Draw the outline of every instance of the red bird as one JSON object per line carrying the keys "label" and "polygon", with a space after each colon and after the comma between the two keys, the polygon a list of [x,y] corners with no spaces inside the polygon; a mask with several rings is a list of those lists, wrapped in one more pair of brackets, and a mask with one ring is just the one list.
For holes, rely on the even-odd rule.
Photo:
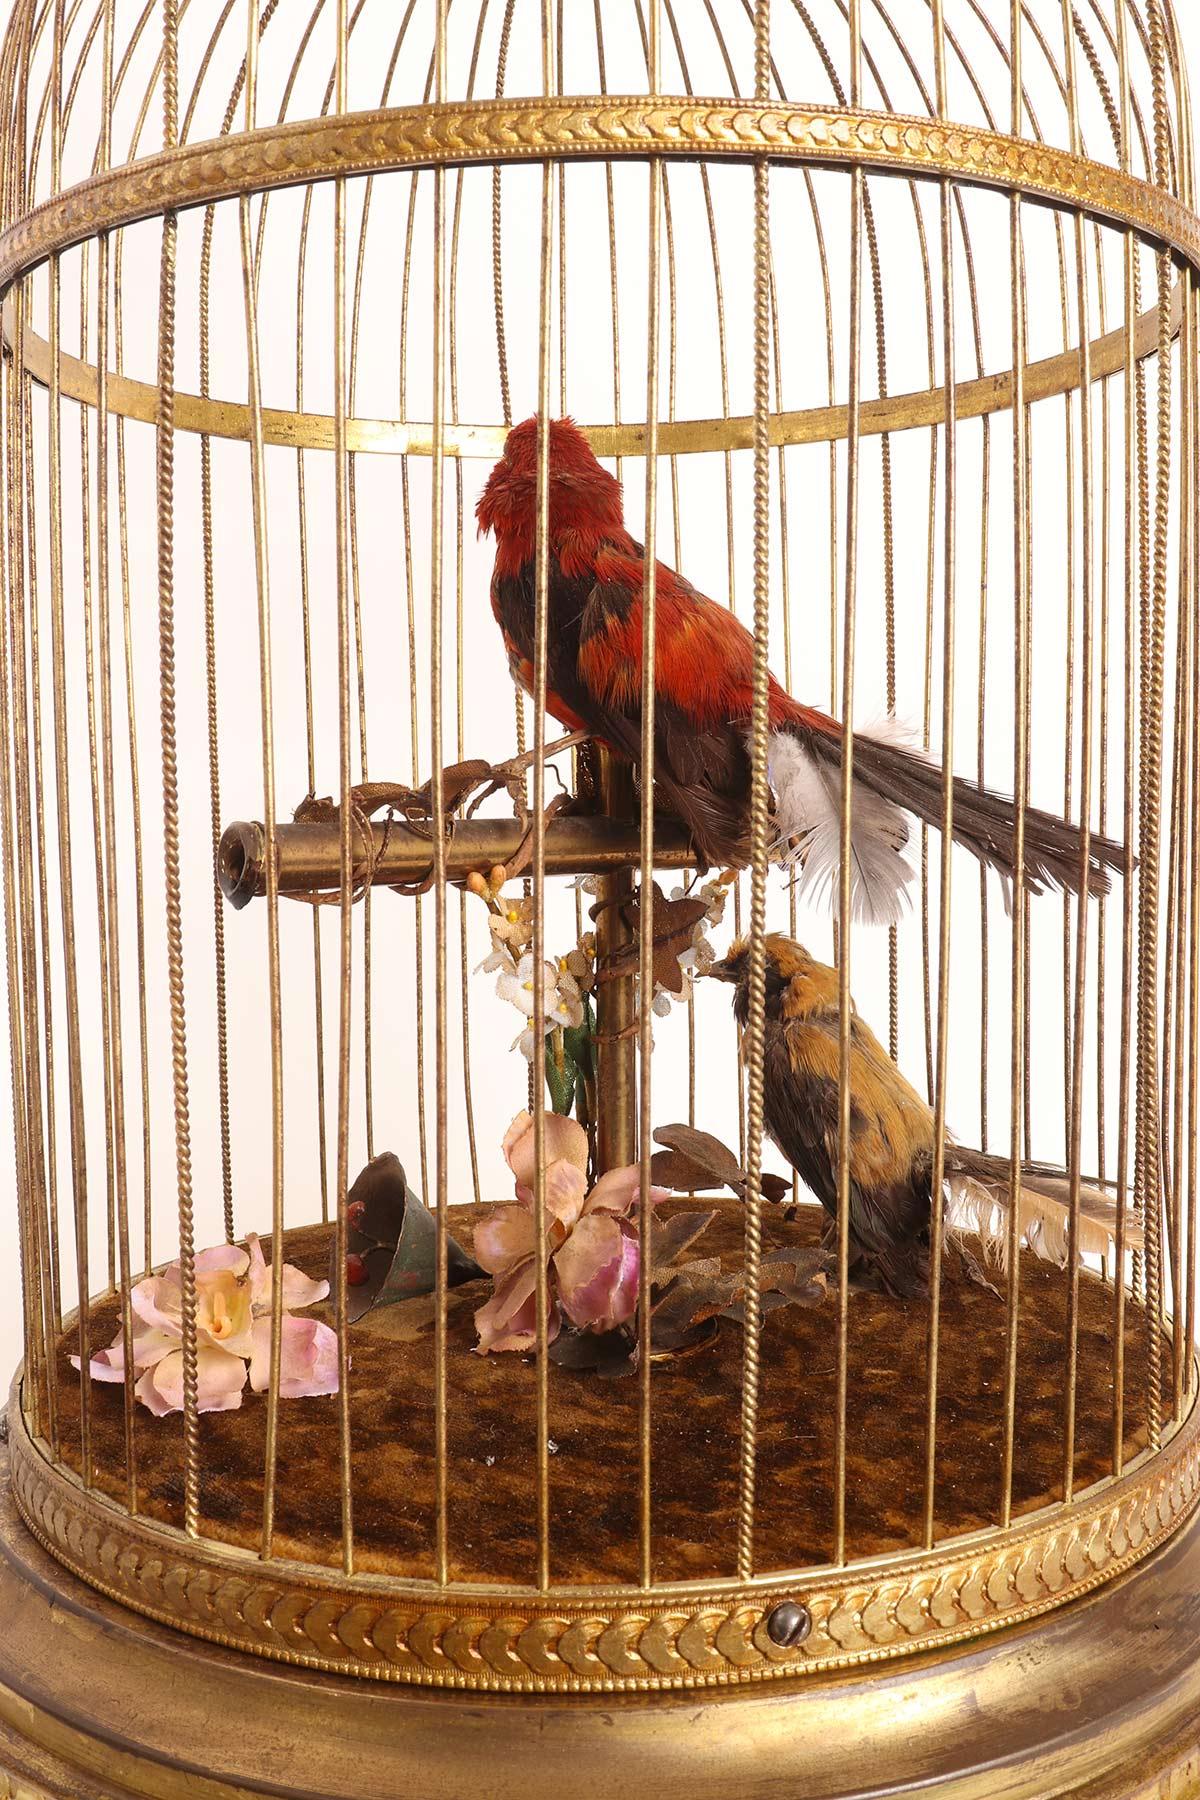
{"label": "red bird", "polygon": [[[549,565],[547,709],[570,730],[584,730],[637,765],[641,749],[643,549],[624,528],[621,484],[601,466],[574,421],[563,419],[549,423]],[[750,731],[753,695],[753,638],[737,618],[663,563],[656,563],[655,782],[663,800],[690,829],[699,862],[743,866],[749,861]],[[943,816],[942,766],[905,742],[893,720],[883,728],[854,733],[852,835],[854,916],[875,923],[896,919],[913,869],[903,853],[909,837],[909,812],[935,828]],[[771,678],[768,771],[774,806],[774,857],[800,864],[804,888],[833,892],[839,863],[842,727],[834,719],[793,699]],[[491,598],[517,680],[532,693],[536,579],[537,419],[531,417],[513,429],[476,505],[479,528],[497,539]],[[1013,801],[957,777],[954,783],[953,836],[981,861],[1013,877]],[[1082,841],[1077,827],[1031,807],[1025,813],[1025,877],[1031,892],[1049,885],[1078,890]],[[1090,842],[1089,890],[1108,891],[1108,868],[1124,869],[1124,847],[1093,833]]]}

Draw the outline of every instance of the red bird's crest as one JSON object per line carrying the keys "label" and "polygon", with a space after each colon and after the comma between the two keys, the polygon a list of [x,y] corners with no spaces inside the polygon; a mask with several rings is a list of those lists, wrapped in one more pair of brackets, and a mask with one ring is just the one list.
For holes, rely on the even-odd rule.
{"label": "red bird's crest", "polygon": [[[624,536],[621,484],[599,464],[585,437],[571,418],[549,422],[550,539],[553,546],[571,540],[576,562],[594,550],[603,539]],[[536,542],[537,504],[538,422],[534,415],[509,431],[502,457],[493,468],[477,504],[476,515],[481,534],[494,534],[497,540],[497,567],[513,574],[533,556]]]}

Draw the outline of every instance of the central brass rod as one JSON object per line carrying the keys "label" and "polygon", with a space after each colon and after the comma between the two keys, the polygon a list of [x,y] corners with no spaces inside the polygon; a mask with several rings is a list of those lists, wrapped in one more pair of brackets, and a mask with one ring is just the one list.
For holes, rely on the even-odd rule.
{"label": "central brass rod", "polygon": [[[555,819],[546,823],[546,873],[611,875],[638,866],[639,838],[636,819],[617,817]],[[289,895],[339,890],[339,823],[335,820],[278,823],[275,830],[279,893]],[[352,837],[355,879],[382,886],[423,880],[433,866],[434,851],[431,835],[397,821],[373,820],[370,846],[357,823]],[[455,881],[513,858],[528,832],[516,819],[478,819],[453,822],[446,837],[446,879]],[[218,851],[218,877],[226,897],[237,910],[266,893],[266,831],[260,822],[234,822],[225,829]],[[690,868],[695,860],[685,827],[669,820],[656,823],[654,855],[655,866],[671,869]],[[602,914],[598,924],[602,941],[610,933]]]}
{"label": "central brass rod", "polygon": [[[571,859],[571,866],[584,870],[608,870],[599,883],[599,908],[596,919],[597,963],[602,970],[607,959],[632,941],[632,931],[620,905],[634,890],[632,870],[639,858],[639,828],[631,816],[634,798],[632,768],[601,749],[599,782],[601,803],[609,817],[552,822],[546,833],[546,868],[551,872],[555,854],[565,857],[566,846],[558,835],[565,832],[580,855]],[[597,991],[598,1164],[600,1172],[634,1164],[637,1154],[635,978],[631,975],[599,983]],[[683,828],[656,822],[655,863],[684,867],[692,860]],[[667,832],[673,832],[676,855],[660,855]]]}

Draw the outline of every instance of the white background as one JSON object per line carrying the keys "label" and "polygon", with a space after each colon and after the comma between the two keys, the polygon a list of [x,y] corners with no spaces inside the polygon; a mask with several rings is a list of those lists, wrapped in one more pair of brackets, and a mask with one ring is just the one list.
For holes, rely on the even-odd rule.
{"label": "white background", "polygon": [[[144,961],[138,959],[126,763],[117,760],[128,1194],[136,1259],[142,1257],[139,988],[145,993],[150,1049],[150,1162],[156,1260],[173,1253],[174,1157],[159,818],[153,435],[144,425],[127,429],[130,622],[142,780],[147,911]],[[217,1103],[198,438],[177,438],[176,568],[189,1080],[197,1241],[221,1237],[222,1151]],[[371,777],[413,775],[407,600],[417,623],[418,779],[429,775],[429,466],[416,458],[409,472],[412,553],[404,558],[404,493],[396,457],[359,457],[356,492]],[[308,526],[302,570],[295,456],[267,454],[278,814],[285,818],[309,786],[299,596],[307,572],[313,641],[316,792],[337,789],[336,616],[330,458],[306,456]],[[1012,784],[1012,457],[1010,414],[959,428],[955,764],[975,771],[980,654],[985,652],[988,781]],[[1038,409],[1034,432],[1033,798],[1057,811],[1069,752],[1077,805],[1082,625],[1080,443],[1076,418],[1072,487],[1065,465],[1062,403]],[[65,601],[91,1286],[106,1277],[108,1208],[94,867],[82,644],[85,587],[78,411],[64,406]],[[948,1115],[959,1136],[1007,1147],[1010,937],[999,884],[989,878],[986,951],[975,865],[956,855],[951,969]],[[213,587],[218,631],[221,820],[264,814],[249,462],[244,444],[214,442]],[[424,901],[424,1156],[411,901],[382,893],[373,902],[374,1149],[393,1148],[432,1198],[433,900]],[[831,567],[829,459],[823,447],[798,448],[787,459],[788,529],[773,524],[772,664],[800,697],[830,704],[830,591],[841,595],[844,461],[837,476],[838,563]],[[238,1234],[271,1223],[271,1091],[264,907],[224,916],[230,992],[231,1172]],[[945,470],[940,465],[930,560],[930,433],[893,440],[898,711],[920,731],[925,705],[927,594],[932,622],[933,743],[940,745]],[[568,174],[566,405],[585,421],[613,416],[605,176],[598,166]],[[311,924],[308,907],[282,907],[285,1195],[289,1223],[320,1216]],[[779,171],[772,181],[784,405],[819,406],[828,400],[819,245],[802,171]],[[679,463],[679,565],[746,617],[752,597],[749,463],[710,454]],[[704,417],[723,409],[719,330],[704,194],[695,170],[672,173],[678,417]],[[485,599],[490,554],[470,528],[487,462],[462,462],[463,753],[499,758],[515,747],[507,676]],[[375,182],[354,412],[399,417],[401,309],[409,185],[404,176]],[[492,979],[470,972],[489,948],[481,907],[467,904],[466,986],[471,1006],[471,1069],[480,1192],[501,1197],[499,1137],[524,1095],[524,1064],[509,1051],[518,1016],[492,994]],[[463,182],[458,317],[458,417],[475,423],[499,419],[490,258],[490,176],[473,169]],[[1065,1156],[1062,902],[1034,904],[1031,1020],[1031,1148],[1040,1158]],[[892,392],[929,386],[925,286],[912,200],[894,180],[870,182],[884,272]],[[977,372],[967,296],[972,272],[978,297],[979,353],[986,374],[1011,365],[1008,207],[1001,195],[969,193],[973,270],[956,250],[957,354],[960,380]],[[1109,912],[1104,965],[1109,1000],[1101,1013],[1096,908],[1090,924],[1084,1078],[1084,1162],[1112,1170],[1117,1122],[1119,910]],[[516,417],[533,410],[540,177],[535,169],[505,172],[505,293]],[[294,406],[298,332],[295,268],[303,197],[271,199],[259,300],[264,403]],[[730,411],[751,409],[751,175],[728,167],[710,178],[721,256]],[[1107,549],[1113,629],[1106,664],[1094,645],[1091,687],[1097,709],[1107,671],[1111,711],[1109,821],[1119,823],[1124,504],[1120,382],[1112,383],[1110,509],[1092,519],[1098,568]],[[613,176],[620,251],[622,418],[644,415],[646,172],[620,167]],[[864,444],[856,715],[865,720],[885,710],[879,438]],[[245,398],[245,323],[236,206],[218,208],[211,322],[214,393]],[[305,406],[331,406],[330,188],[315,190],[304,287]],[[700,994],[696,1011],[698,1121],[737,1141],[736,1062],[724,991]],[[126,233],[124,370],[155,382],[158,227]],[[431,182],[419,187],[409,263],[408,416],[429,418]],[[460,897],[450,895],[448,1192],[452,1201],[474,1197],[462,1082]],[[1031,207],[1026,214],[1031,359],[1064,346],[1052,215]],[[837,341],[834,397],[844,399],[848,310],[847,187],[844,177],[814,175]],[[930,1075],[920,904],[899,932],[900,1059],[918,1086]],[[57,1181],[63,1230],[64,1300],[70,1304],[73,1246],[66,1068],[67,1004],[60,971],[54,995]],[[177,386],[195,392],[199,380],[197,329],[203,214],[182,215]],[[660,1123],[687,1116],[687,1021],[682,1009],[655,1027],[654,1117]],[[855,933],[852,966],[858,1007],[885,1036],[888,1028],[886,940],[880,934]],[[0,1370],[21,1354],[14,1205],[0,1211]],[[778,2],[776,46],[790,96],[828,101],[830,85]],[[447,473],[447,761],[457,754],[455,481]],[[322,915],[329,1159],[335,1135],[337,919]],[[605,5],[611,91],[645,85],[630,9]],[[361,960],[356,961],[351,1172],[366,1155]],[[938,189],[924,185],[915,200],[929,249],[937,379],[941,379]],[[351,63],[350,105],[379,104],[379,55],[366,16]],[[537,43],[520,7],[510,66],[510,92],[537,86]],[[983,35],[958,7],[989,96],[1007,126],[1007,90]],[[729,87],[710,37],[688,38],[691,74],[699,92]],[[574,938],[574,895],[555,883],[549,899],[548,943],[564,952]],[[63,259],[63,348],[78,352],[80,260]],[[86,82],[64,153],[64,181],[90,167]],[[893,8],[930,80],[928,12],[916,0]],[[875,37],[895,108],[921,110],[901,58]],[[286,64],[264,43],[259,119],[275,118]],[[43,481],[35,541],[42,578],[38,618],[49,634],[46,513]],[[1105,235],[1109,329],[1121,319],[1118,241]],[[830,954],[829,920],[801,907],[796,928],[819,954]],[[391,99],[419,98],[425,51],[400,67]],[[662,471],[659,553],[675,562],[668,465]],[[980,97],[952,70],[950,111],[979,122]],[[289,116],[320,110],[324,74],[298,83]],[[1047,138],[1065,143],[1065,117],[1054,93],[1038,91]],[[566,86],[591,91],[596,75],[568,39]],[[630,528],[640,534],[642,465],[626,464]],[[1179,8],[1192,67],[1200,65],[1200,23],[1191,7]],[[876,340],[867,295],[865,397],[874,394]],[[1093,89],[1082,122],[1090,143],[1108,140]],[[771,923],[791,923],[783,878],[771,877]],[[362,188],[351,189],[349,279],[353,284]],[[740,82],[749,79],[746,21],[730,37]],[[126,730],[123,663],[115,664],[118,759]],[[469,40],[455,38],[451,91],[463,92]],[[930,845],[935,1005],[938,855]],[[1073,228],[1066,229],[1067,309],[1074,324]],[[44,466],[44,398],[33,409],[35,460]],[[1067,721],[1068,620],[1073,619],[1073,710]],[[1048,34],[1061,16],[1055,0],[1034,8]],[[985,535],[979,505],[989,452],[990,511]],[[57,883],[50,884],[51,941],[59,949]],[[39,276],[34,323],[44,330],[46,277]],[[119,114],[116,144],[128,143],[133,114]],[[112,545],[114,605],[120,605],[118,546]],[[223,104],[191,136],[215,134]],[[14,1167],[6,1118],[0,1168]],[[1009,17],[999,0],[984,9],[997,22]]]}

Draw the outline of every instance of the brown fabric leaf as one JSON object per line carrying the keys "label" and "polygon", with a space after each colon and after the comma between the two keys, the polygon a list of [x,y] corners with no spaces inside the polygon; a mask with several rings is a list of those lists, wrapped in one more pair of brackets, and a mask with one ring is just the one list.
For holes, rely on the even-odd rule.
{"label": "brown fabric leaf", "polygon": [[654,1141],[679,1154],[691,1164],[705,1170],[712,1179],[708,1185],[737,1187],[746,1181],[745,1171],[731,1150],[712,1134],[681,1123],[661,1127],[653,1132]]}
{"label": "brown fabric leaf", "polygon": [[[713,1135],[684,1124],[673,1124],[654,1131],[654,1140],[667,1148],[652,1157],[652,1179],[658,1184],[682,1192],[709,1191],[727,1186],[744,1201],[748,1177],[731,1150]],[[792,1198],[792,1182],[774,1172],[762,1171],[759,1178],[762,1197],[773,1204]]]}
{"label": "brown fabric leaf", "polygon": [[[678,958],[692,947],[694,928],[707,914],[707,903],[687,898],[667,900],[655,882],[652,886],[652,969],[654,983],[671,993],[682,994],[686,978]],[[640,963],[640,894],[635,894],[624,905],[622,910],[632,933],[632,940],[609,956],[598,973],[598,980],[612,980],[636,972]]]}
{"label": "brown fabric leaf", "polygon": [[791,1180],[769,1171],[763,1171],[760,1175],[760,1187],[763,1198],[776,1204],[791,1200],[793,1193],[793,1185]]}
{"label": "brown fabric leaf", "polygon": [[700,1237],[717,1216],[715,1211],[700,1213],[677,1213],[667,1220],[654,1220],[651,1238],[651,1271],[666,1270],[670,1264]]}
{"label": "brown fabric leaf", "polygon": [[711,1171],[676,1151],[662,1150],[651,1156],[651,1180],[654,1185],[669,1188],[677,1192],[688,1193],[719,1189],[726,1184],[712,1175]]}

